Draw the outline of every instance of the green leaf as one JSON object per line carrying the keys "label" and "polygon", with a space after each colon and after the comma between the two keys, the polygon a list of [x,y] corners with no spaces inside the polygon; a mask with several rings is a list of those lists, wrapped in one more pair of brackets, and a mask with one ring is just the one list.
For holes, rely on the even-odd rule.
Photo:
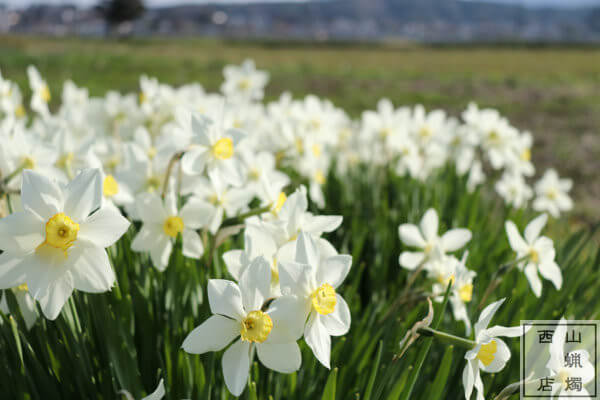
{"label": "green leaf", "polygon": [[368,383],[367,388],[364,395],[364,400],[370,400],[376,377],[378,369],[380,364],[383,346],[383,341],[379,341],[379,343],[376,357],[375,362],[372,366],[371,372]]}
{"label": "green leaf", "polygon": [[336,392],[336,384],[338,372],[338,368],[336,367],[331,371],[327,380],[323,394],[321,398],[323,400],[335,400]]}
{"label": "green leaf", "polygon": [[452,364],[453,352],[454,346],[450,345],[446,349],[439,368],[435,378],[433,382],[430,386],[430,393],[427,399],[432,400],[436,400],[440,399],[446,387],[446,383],[449,375]]}

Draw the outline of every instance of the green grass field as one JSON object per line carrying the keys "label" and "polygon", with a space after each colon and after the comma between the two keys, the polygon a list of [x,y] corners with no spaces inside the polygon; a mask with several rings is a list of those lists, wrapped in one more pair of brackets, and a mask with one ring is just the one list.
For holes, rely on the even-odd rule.
{"label": "green grass field", "polygon": [[374,108],[379,97],[388,97],[397,105],[422,104],[428,108],[440,107],[457,116],[469,101],[500,109],[518,128],[532,131],[536,140],[534,159],[540,170],[555,164],[560,173],[576,179],[574,196],[579,202],[574,214],[594,220],[600,215],[600,182],[596,179],[600,164],[600,48],[459,47],[424,47],[406,44],[360,45],[318,45],[259,42],[246,43],[199,39],[107,40],[54,39],[0,36],[0,72],[25,87],[26,81],[25,66],[35,63],[46,78],[55,94],[59,93],[63,81],[70,78],[79,85],[88,87],[93,95],[103,95],[109,88],[129,91],[138,89],[138,76],[144,73],[174,85],[197,81],[210,90],[218,90],[223,66],[228,63],[237,63],[248,57],[255,59],[258,66],[271,72],[271,82],[267,88],[267,98],[276,98],[285,89],[298,97],[311,93],[327,97],[354,116],[366,109]]}

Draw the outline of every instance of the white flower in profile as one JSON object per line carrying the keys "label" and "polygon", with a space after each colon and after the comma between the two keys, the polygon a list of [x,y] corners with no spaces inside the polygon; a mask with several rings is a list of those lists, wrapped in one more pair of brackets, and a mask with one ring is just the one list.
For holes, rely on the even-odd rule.
{"label": "white flower in profile", "polygon": [[471,332],[471,323],[466,308],[466,304],[472,300],[473,288],[473,280],[476,275],[474,271],[468,269],[465,264],[469,252],[465,252],[461,260],[453,256],[448,256],[444,257],[440,260],[434,261],[428,275],[436,280],[432,288],[432,293],[436,295],[435,300],[439,302],[443,300],[443,296],[447,286],[450,281],[453,283],[450,294],[449,301],[452,307],[454,319],[465,323],[466,335],[469,336]]}
{"label": "white flower in profile", "polygon": [[101,207],[102,200],[100,171],[96,169],[83,170],[73,181],[64,187],[33,171],[24,171],[21,193],[23,211],[12,214],[0,220],[0,247],[4,252],[0,257],[0,288],[9,289],[26,283],[30,293],[40,304],[44,315],[49,319],[55,319],[74,289],[92,293],[109,291],[116,280],[105,249],[117,241],[128,228],[129,223],[114,207]]}
{"label": "white flower in profile", "polygon": [[421,263],[426,263],[434,259],[439,258],[448,253],[458,250],[464,246],[472,237],[471,233],[468,229],[460,228],[450,230],[438,237],[439,219],[436,211],[432,208],[427,210],[422,219],[419,226],[407,223],[399,226],[399,235],[401,240],[405,245],[421,249],[421,251],[415,252],[408,251],[402,252],[399,258],[399,262],[401,266],[407,269],[412,270],[416,269]]}
{"label": "white flower in profile", "polygon": [[212,351],[220,351],[234,341],[224,353],[222,359],[222,365],[226,386],[234,396],[239,396],[243,391],[248,379],[250,366],[256,352],[263,365],[278,372],[289,373],[299,370],[301,363],[301,354],[297,341],[301,336],[305,320],[295,311],[296,303],[291,297],[285,296],[274,300],[264,312],[265,301],[269,298],[271,276],[271,267],[262,257],[257,257],[242,275],[238,285],[230,281],[218,279],[210,279],[207,290],[210,308],[213,315],[190,333],[182,344],[184,351],[194,354],[201,354]]}
{"label": "white flower in profile", "polygon": [[517,259],[524,259],[519,264],[519,269],[523,270],[529,282],[531,288],[536,297],[540,297],[542,290],[542,283],[538,275],[538,271],[546,279],[551,281],[558,291],[562,286],[562,273],[555,261],[555,252],[553,241],[549,238],[540,234],[547,221],[547,214],[542,214],[530,222],[524,230],[524,237],[521,236],[514,222],[510,221],[506,221],[505,226],[510,246],[517,254]]}
{"label": "white flower in profile", "polygon": [[281,293],[279,283],[279,275],[277,259],[277,254],[278,248],[274,239],[268,231],[256,224],[247,223],[244,232],[244,250],[235,249],[228,251],[223,254],[223,259],[231,275],[238,281],[253,260],[258,257],[262,257],[270,264],[271,270],[271,275],[270,298],[280,297]]}
{"label": "white flower in profile", "polygon": [[[37,307],[33,298],[29,292],[26,284],[23,284],[11,289],[11,290],[15,297],[18,306],[25,323],[27,329],[29,330],[35,323],[38,317]],[[10,311],[7,300],[7,296],[5,293],[0,301],[0,311],[6,314],[10,314]]]}
{"label": "white flower in profile", "polygon": [[480,160],[475,160],[472,164],[468,174],[467,183],[467,189],[470,193],[474,192],[477,187],[485,181],[486,177]]}
{"label": "white flower in profile", "polygon": [[158,194],[150,193],[140,195],[137,200],[137,210],[143,223],[142,227],[133,240],[131,246],[132,250],[139,252],[150,252],[150,256],[155,267],[162,272],[167,268],[173,247],[173,243],[180,233],[182,237],[182,252],[185,257],[200,259],[204,252],[204,247],[201,239],[196,230],[204,226],[208,215],[206,208],[199,204],[189,201],[178,211],[177,206],[177,197],[171,190],[165,197],[164,204]]}
{"label": "white flower in profile", "polygon": [[506,204],[512,205],[516,208],[523,208],[531,198],[533,194],[532,189],[527,184],[521,175],[508,172],[505,172],[502,176],[500,180],[496,182],[495,187],[498,194],[502,197]]}
{"label": "white flower in profile", "polygon": [[554,379],[552,386],[552,395],[561,398],[584,398],[590,395],[585,387],[576,390],[569,387],[569,381],[573,378],[577,378],[581,379],[581,385],[584,386],[593,380],[595,376],[595,370],[594,366],[590,361],[590,354],[585,350],[576,350],[568,352],[569,358],[578,360],[578,364],[570,364],[566,362],[567,358],[564,349],[567,332],[567,324],[563,316],[558,324],[552,337],[552,342],[550,345],[550,358],[546,366],[550,372],[550,378]]}
{"label": "white flower in profile", "polygon": [[241,140],[245,138],[246,134],[239,130],[235,129],[224,129],[208,118],[192,115],[191,126],[193,133],[192,144],[189,150],[183,156],[181,160],[182,169],[184,173],[190,175],[198,175],[203,173],[206,169],[209,174],[215,173],[224,181],[234,186],[241,186],[244,178],[243,165],[240,160],[237,147]]}
{"label": "white flower in profile", "polygon": [[466,400],[470,400],[474,387],[477,391],[476,400],[485,400],[483,384],[481,377],[480,372],[495,373],[503,369],[508,361],[511,357],[511,353],[508,347],[499,337],[515,337],[520,336],[527,332],[521,326],[509,327],[499,326],[495,326],[488,328],[489,323],[494,315],[506,299],[502,299],[485,307],[481,313],[479,319],[474,328],[476,346],[465,354],[465,358],[467,363],[463,371],[462,377]]}
{"label": "white flower in profile", "polygon": [[30,65],[27,69],[27,73],[32,94],[30,106],[32,110],[38,113],[43,117],[47,117],[50,115],[48,105],[51,99],[51,94],[47,84],[43,79],[38,70],[34,66]]}
{"label": "white flower in profile", "polygon": [[264,88],[268,82],[270,76],[267,72],[256,69],[254,61],[250,59],[246,59],[240,66],[234,65],[226,65],[223,71],[225,81],[221,86],[221,90],[225,96],[234,100],[238,97],[245,101],[250,100],[261,100],[264,95]]}
{"label": "white flower in profile", "polygon": [[[165,389],[164,383],[164,379],[161,379],[158,384],[154,392],[143,398],[140,400],[162,400],[166,394]],[[124,390],[119,390],[118,394],[125,396],[127,400],[134,400],[134,398],[128,391]]]}
{"label": "white flower in profile", "polygon": [[573,202],[568,193],[571,189],[573,184],[571,179],[560,179],[555,169],[548,169],[543,176],[535,185],[536,198],[533,203],[534,210],[542,212],[547,211],[555,218],[559,217],[561,212],[570,211],[573,207]]}
{"label": "white flower in profile", "polygon": [[304,329],[305,340],[320,363],[330,369],[331,336],[340,336],[346,334],[350,328],[351,318],[349,307],[343,298],[335,291],[346,277],[351,267],[352,259],[351,255],[335,255],[323,259],[316,241],[308,234],[301,232],[296,243],[295,261],[288,261],[280,262],[279,267],[280,285],[283,294],[292,294],[298,303],[296,310],[302,314],[299,318],[305,321],[308,315],[308,320]]}

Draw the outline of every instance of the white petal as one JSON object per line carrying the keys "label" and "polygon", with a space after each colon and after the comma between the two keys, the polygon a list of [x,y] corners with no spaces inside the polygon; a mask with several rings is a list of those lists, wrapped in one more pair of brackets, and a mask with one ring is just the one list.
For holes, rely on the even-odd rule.
{"label": "white petal", "polygon": [[316,281],[319,286],[325,283],[327,283],[336,288],[344,281],[352,265],[352,257],[349,255],[336,255],[328,258],[320,265],[317,271]]}
{"label": "white petal", "polygon": [[186,227],[195,230],[199,229],[208,225],[210,218],[214,210],[213,206],[205,202],[198,199],[192,198],[184,205],[179,214],[183,220]]}
{"label": "white petal", "polygon": [[313,238],[308,234],[301,232],[298,236],[296,246],[296,250],[295,261],[300,263],[309,265],[313,267],[317,267],[319,262],[319,252],[316,244]]}
{"label": "white petal", "polygon": [[226,350],[222,358],[222,367],[226,385],[229,391],[235,396],[239,396],[243,391],[247,383],[250,365],[250,345],[240,339],[239,339]]}
{"label": "white petal", "polygon": [[90,213],[99,208],[102,202],[102,188],[103,184],[100,171],[99,169],[86,169],[77,175],[67,186],[65,190],[65,194],[64,213],[74,220],[81,223],[86,220]]}
{"label": "white petal", "polygon": [[462,379],[463,381],[463,385],[465,393],[465,399],[470,400],[475,380],[475,374],[473,366],[474,362],[468,360],[463,371]]}
{"label": "white petal", "polygon": [[467,229],[453,229],[448,231],[442,236],[441,241],[443,247],[446,252],[452,252],[457,250],[461,248],[466,245],[466,243],[470,241],[472,236],[470,231]]}
{"label": "white petal", "polygon": [[277,344],[269,343],[261,343],[256,346],[258,358],[266,367],[281,373],[291,373],[298,370],[301,364],[301,355],[299,347],[296,342],[291,342],[289,343],[281,343]]}
{"label": "white petal", "polygon": [[548,366],[557,368],[555,370],[557,373],[559,369],[563,367],[565,359],[564,358],[564,347],[566,338],[567,326],[564,316],[556,327],[554,333],[552,337],[552,341],[550,345],[550,359],[548,363]]}
{"label": "white petal", "polygon": [[144,400],[161,400],[165,395],[164,379],[161,379],[154,392],[147,396],[141,399]]}
{"label": "white petal", "polygon": [[212,351],[219,351],[226,347],[234,339],[240,335],[240,322],[220,315],[212,315],[199,326],[194,329],[186,338],[181,346],[187,353],[200,354]]}
{"label": "white petal", "polygon": [[24,211],[14,213],[0,219],[0,247],[3,251],[13,253],[27,253],[32,251],[45,240],[45,221],[42,221],[39,216],[28,211]]}
{"label": "white petal", "polygon": [[399,264],[403,267],[410,270],[414,270],[422,263],[425,258],[424,252],[410,252],[406,251],[402,252],[399,258]]}
{"label": "white petal", "polygon": [[243,273],[240,279],[239,286],[242,294],[242,298],[244,307],[247,312],[253,311],[261,309],[264,303],[268,298],[270,293],[271,273],[270,264],[262,257],[258,257],[253,260]]}
{"label": "white petal", "polygon": [[505,221],[505,228],[510,245],[513,250],[518,253],[526,253],[529,247],[519,233],[517,228],[515,224],[511,221]]}
{"label": "white petal", "polygon": [[506,299],[503,298],[485,307],[481,313],[477,323],[475,325],[475,337],[477,337],[482,330],[486,329],[494,315]]}
{"label": "white petal", "polygon": [[329,314],[320,316],[320,319],[328,334],[332,336],[340,336],[345,334],[349,331],[351,320],[350,310],[344,299],[338,294],[336,295],[337,302],[333,312]]}
{"label": "white petal", "polygon": [[316,357],[322,365],[329,369],[330,365],[331,339],[325,327],[321,322],[319,316],[315,311],[310,316],[305,329],[305,340],[307,344],[311,349]]}
{"label": "white petal", "polygon": [[26,328],[29,330],[34,325],[37,320],[38,316],[37,308],[36,304],[34,300],[31,296],[28,291],[19,290],[15,292],[15,296],[21,313],[25,322]]}
{"label": "white petal", "polygon": [[218,279],[211,279],[208,283],[207,288],[210,307],[213,314],[219,314],[241,321],[245,316],[240,289],[236,284],[230,281]]}
{"label": "white petal", "polygon": [[163,239],[163,235],[159,227],[153,224],[143,224],[139,232],[137,233],[132,242],[131,245],[132,250],[138,252],[143,252],[148,251],[157,245],[158,242]]}
{"label": "white petal", "polygon": [[55,281],[51,282],[45,291],[41,292],[38,301],[46,318],[51,320],[55,320],[59,314],[62,308],[71,295],[73,290],[72,282],[69,275]]}
{"label": "white petal", "polygon": [[201,174],[204,170],[206,164],[207,158],[207,149],[204,147],[195,147],[184,154],[181,160],[182,171],[187,175],[196,175]]}
{"label": "white petal", "polygon": [[152,261],[154,265],[159,271],[163,272],[167,268],[172,250],[173,249],[173,245],[170,239],[164,235],[161,235],[156,238],[155,246],[150,249],[150,253]]}
{"label": "white petal", "polygon": [[427,245],[419,229],[416,225],[412,224],[401,224],[398,230],[400,239],[406,246],[410,246],[414,247],[423,248]]}
{"label": "white petal", "polygon": [[105,249],[98,247],[88,247],[73,250],[69,255],[69,260],[73,258],[73,263],[70,267],[70,271],[73,278],[73,287],[78,290],[93,293],[99,293],[109,291],[116,281],[116,277],[110,263]]}
{"label": "white petal", "polygon": [[110,246],[116,242],[127,230],[130,224],[128,220],[121,215],[117,208],[113,207],[102,207],[88,218],[85,222],[80,224],[80,230],[78,233],[78,239],[85,239],[96,246],[105,248]]}
{"label": "white petal", "polygon": [[300,297],[305,297],[311,294],[316,285],[314,275],[315,274],[314,270],[311,266],[294,262],[279,262],[278,264],[281,292],[287,292],[298,295]]}
{"label": "white petal", "polygon": [[546,262],[539,265],[539,271],[542,276],[546,279],[551,281],[558,291],[561,289],[563,280],[561,271],[558,265],[553,261],[549,262]]}
{"label": "white petal", "polygon": [[286,295],[275,299],[271,304],[267,312],[271,318],[273,323],[273,328],[268,337],[266,342],[273,343],[284,343],[296,341],[302,336],[306,320],[310,310],[310,303],[304,298]]}
{"label": "white petal", "polygon": [[426,241],[431,241],[436,240],[439,226],[439,221],[437,213],[433,208],[427,210],[420,223],[420,227]]}
{"label": "white petal", "polygon": [[0,255],[0,289],[9,289],[20,285],[25,282],[26,275],[25,275],[27,263],[27,259],[19,258],[15,258],[12,254],[4,253]]}
{"label": "white petal", "polygon": [[46,177],[36,172],[27,170],[22,173],[22,182],[21,197],[23,208],[39,216],[42,220],[46,221],[62,210],[63,204],[63,197],[60,189],[57,184]]}
{"label": "white petal", "polygon": [[202,241],[198,233],[191,229],[183,229],[182,238],[183,242],[182,245],[182,251],[183,255],[190,258],[200,259],[204,252],[204,249]]}
{"label": "white petal", "polygon": [[533,292],[536,297],[540,297],[542,292],[542,283],[540,279],[537,271],[538,269],[534,263],[530,263],[524,268],[524,272],[528,280],[530,286]]}
{"label": "white petal", "polygon": [[529,223],[525,229],[524,233],[525,239],[528,243],[533,243],[539,236],[541,232],[547,221],[547,214],[542,214],[537,217]]}
{"label": "white petal", "polygon": [[240,277],[245,266],[242,261],[244,252],[243,250],[231,250],[223,253],[223,259],[226,265],[229,272],[235,279],[239,281]]}
{"label": "white petal", "polygon": [[509,327],[499,326],[495,326],[485,330],[486,335],[493,337],[497,337],[501,336],[506,337],[515,337],[522,336],[525,332],[529,330],[530,327],[525,328],[524,332],[524,327],[520,326]]}
{"label": "white petal", "polygon": [[148,193],[138,196],[137,201],[137,207],[141,220],[145,222],[149,222],[164,223],[164,222],[168,216],[160,198],[157,194],[151,193],[153,194]]}
{"label": "white petal", "polygon": [[311,216],[306,218],[304,223],[302,227],[306,232],[319,236],[322,232],[331,232],[337,229],[341,224],[343,220],[343,216],[327,216],[322,215],[318,216]]}

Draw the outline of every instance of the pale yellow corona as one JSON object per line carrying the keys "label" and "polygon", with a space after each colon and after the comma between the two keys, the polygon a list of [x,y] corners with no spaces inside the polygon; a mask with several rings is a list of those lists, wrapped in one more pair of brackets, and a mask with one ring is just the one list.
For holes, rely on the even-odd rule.
{"label": "pale yellow corona", "polygon": [[44,85],[40,92],[40,95],[43,101],[47,103],[51,100],[51,94],[47,85]]}
{"label": "pale yellow corona", "polygon": [[532,262],[537,263],[539,262],[539,254],[536,249],[531,248],[529,252],[529,257]]}
{"label": "pale yellow corona", "polygon": [[214,144],[211,151],[213,156],[218,159],[222,160],[226,160],[232,157],[234,153],[234,149],[233,142],[231,138],[221,138]]}
{"label": "pale yellow corona", "polygon": [[30,157],[24,157],[22,163],[24,169],[35,169],[36,165],[36,163],[34,159]]}
{"label": "pale yellow corona", "polygon": [[273,327],[273,323],[269,315],[261,311],[253,311],[248,313],[240,325],[240,334],[243,341],[249,342],[262,343],[267,339]]}
{"label": "pale yellow corona", "polygon": [[112,197],[115,195],[119,192],[119,186],[117,182],[112,175],[107,175],[104,180],[103,183],[103,195],[106,197]]}
{"label": "pale yellow corona", "polygon": [[336,293],[334,288],[329,284],[325,283],[316,290],[311,296],[312,303],[313,307],[319,314],[323,315],[327,315],[332,313],[335,309],[337,302]]}
{"label": "pale yellow corona", "polygon": [[276,215],[280,212],[284,205],[287,200],[287,196],[284,192],[280,192],[277,200],[274,204],[272,209],[272,213]]}
{"label": "pale yellow corona", "polygon": [[75,223],[72,219],[63,213],[58,213],[48,220],[45,227],[46,237],[43,245],[45,244],[55,248],[63,250],[67,256],[67,251],[73,244],[77,238],[79,230],[79,224]]}
{"label": "pale yellow corona", "polygon": [[476,357],[478,359],[487,367],[492,363],[495,358],[495,356],[497,349],[497,343],[494,339],[490,343],[482,345]]}
{"label": "pale yellow corona", "polygon": [[75,157],[75,156],[73,152],[68,152],[59,158],[56,163],[56,166],[60,168],[68,168],[72,163]]}
{"label": "pale yellow corona", "polygon": [[182,232],[184,228],[184,223],[181,217],[175,216],[169,216],[165,221],[163,227],[165,234],[171,237],[175,238],[178,234]]}
{"label": "pale yellow corona", "polygon": [[466,284],[461,287],[458,291],[459,296],[462,301],[466,303],[466,302],[470,302],[472,298],[473,286],[472,284]]}

